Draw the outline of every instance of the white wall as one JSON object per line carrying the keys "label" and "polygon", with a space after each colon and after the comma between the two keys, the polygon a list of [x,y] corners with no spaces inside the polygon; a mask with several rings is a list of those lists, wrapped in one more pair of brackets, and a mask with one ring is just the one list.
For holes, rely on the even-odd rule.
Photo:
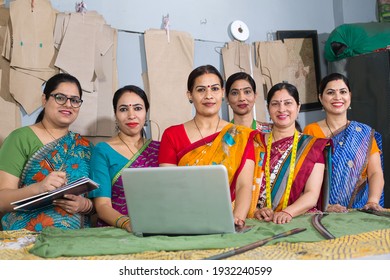
{"label": "white wall", "polygon": [[[378,1],[372,0],[358,0],[360,1],[352,0],[343,0],[344,23],[353,23],[366,22],[377,21],[377,7],[376,2]],[[338,0],[333,0],[336,1]]]}
{"label": "white wall", "polygon": [[[317,30],[319,36],[320,54],[323,54],[323,46],[328,34],[339,24],[344,23],[376,21],[376,0],[243,0],[239,1],[233,0],[153,0],[134,1],[130,0],[86,0],[87,10],[94,10],[103,15],[107,23],[117,29],[137,32],[141,33],[148,29],[162,27],[162,16],[169,14],[170,18],[170,26],[172,30],[186,31],[192,35],[195,40],[195,67],[204,64],[212,64],[221,69],[222,62],[218,50],[231,40],[228,29],[231,22],[238,19],[243,21],[247,24],[250,31],[250,36],[247,43],[266,40],[267,32],[279,30]],[[134,84],[143,87],[141,75],[145,68],[145,59],[142,34],[120,31],[118,37],[118,64],[119,86]],[[60,11],[74,11],[75,2],[79,2],[82,0],[51,0],[53,7]],[[322,118],[324,113],[320,111],[300,113],[299,120],[302,126]],[[23,125],[31,123],[36,118],[36,114],[31,116],[23,116]],[[321,76],[326,74],[326,61],[321,57]]]}

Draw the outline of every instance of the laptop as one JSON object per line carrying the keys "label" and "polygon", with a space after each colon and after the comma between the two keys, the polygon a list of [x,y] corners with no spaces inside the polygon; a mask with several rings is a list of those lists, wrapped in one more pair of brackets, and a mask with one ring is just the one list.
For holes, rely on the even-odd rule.
{"label": "laptop", "polygon": [[227,172],[226,168],[222,165],[211,165],[209,166],[187,166],[136,168],[130,168],[123,170],[122,177],[127,206],[133,232],[137,236],[162,235],[194,235],[213,234],[236,233],[235,228]]}

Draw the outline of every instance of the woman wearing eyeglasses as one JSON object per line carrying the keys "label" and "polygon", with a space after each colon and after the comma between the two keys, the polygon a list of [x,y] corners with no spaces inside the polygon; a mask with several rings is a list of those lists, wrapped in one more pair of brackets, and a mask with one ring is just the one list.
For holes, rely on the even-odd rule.
{"label": "woman wearing eyeglasses", "polygon": [[79,81],[74,77],[68,74],[57,74],[46,82],[42,99],[43,110],[38,117],[35,124],[17,129],[6,138],[0,150],[0,212],[6,213],[2,219],[2,226],[4,230],[10,230],[25,229],[33,231],[40,231],[46,227],[57,227],[67,229],[75,229],[89,225],[84,216],[93,210],[92,202],[86,197],[68,194],[62,199],[55,200],[53,204],[45,207],[28,211],[14,211],[11,202],[16,201],[56,189],[67,183],[89,175],[89,161],[91,153],[91,145],[89,141],[76,133],[69,131],[69,127],[77,118],[82,102],[82,91]]}

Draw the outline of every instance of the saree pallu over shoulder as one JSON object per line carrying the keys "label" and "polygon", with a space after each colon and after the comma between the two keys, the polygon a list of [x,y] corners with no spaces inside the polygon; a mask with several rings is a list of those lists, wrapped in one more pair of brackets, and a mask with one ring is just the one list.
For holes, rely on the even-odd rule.
{"label": "saree pallu over shoulder", "polygon": [[[111,184],[112,185],[111,192],[111,197],[112,207],[116,210],[123,215],[128,215],[128,211],[124,191],[122,177],[121,175],[123,170],[127,168],[135,168],[154,167],[158,167],[158,155],[160,144],[160,142],[149,139],[144,144],[133,156],[115,175],[112,179]],[[103,220],[98,219],[97,226],[108,226]]]}
{"label": "saree pallu over shoulder", "polygon": [[[332,139],[334,144],[334,149],[332,159],[333,169],[329,204],[339,204],[349,208],[360,208],[364,206],[368,199],[368,187],[366,174],[362,171],[366,170],[375,133],[373,129],[367,125],[353,121],[343,130],[338,131]],[[382,142],[377,141],[378,145]],[[381,201],[383,207],[383,199]]]}
{"label": "saree pallu over shoulder", "polygon": [[112,185],[116,184],[115,183],[121,175],[123,169],[133,167],[147,167],[156,166],[156,156],[158,156],[158,153],[160,144],[158,141],[154,141],[150,139],[148,139],[144,144],[132,157],[122,168],[122,169],[118,171],[112,179]]}
{"label": "saree pallu over shoulder", "polygon": [[[266,205],[266,198],[265,183],[265,178],[262,183],[261,192],[259,203],[260,208],[267,206],[275,211],[279,211],[284,210],[283,203],[287,198],[287,205],[291,205],[300,197],[304,190],[307,181],[313,169],[319,158],[323,156],[325,152],[325,147],[330,144],[328,139],[318,138],[312,136],[301,134],[298,141],[295,166],[290,193],[287,193],[286,188],[291,166],[290,165],[292,153],[292,149],[287,149],[285,157],[282,156],[280,160],[278,160],[277,164],[272,167],[274,179],[271,185],[271,200],[272,206]],[[278,170],[275,174],[275,167]]]}
{"label": "saree pallu over shoulder", "polygon": [[231,198],[234,206],[236,181],[245,163],[246,159],[251,158],[249,154],[249,145],[254,145],[256,166],[254,174],[252,194],[252,201],[248,216],[252,218],[255,209],[260,188],[259,184],[263,174],[262,167],[265,148],[260,138],[260,132],[243,126],[239,126],[229,123],[221,131],[198,141],[192,144],[178,154],[179,160],[178,166],[211,165],[224,165],[227,169],[230,187]]}
{"label": "saree pallu over shoulder", "polygon": [[[88,139],[70,131],[68,134],[56,140],[41,147],[26,163],[22,173],[19,189],[41,181],[52,171],[66,171],[68,183],[89,174],[89,162],[91,155],[91,145]],[[50,205],[44,208],[24,212],[20,211],[16,211],[5,214],[2,220],[3,229],[8,230],[14,230],[24,228],[33,231],[40,231],[45,227],[51,226],[68,229],[73,229],[85,226],[81,218],[80,214],[70,214],[59,207]]]}

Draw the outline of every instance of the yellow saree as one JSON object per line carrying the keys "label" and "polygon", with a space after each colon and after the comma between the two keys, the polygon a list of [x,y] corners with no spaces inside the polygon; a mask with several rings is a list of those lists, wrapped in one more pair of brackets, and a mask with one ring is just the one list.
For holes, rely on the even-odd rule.
{"label": "yellow saree", "polygon": [[[237,178],[241,171],[247,159],[255,159],[255,166],[252,192],[251,205],[248,214],[248,218],[252,218],[255,210],[259,195],[260,187],[259,183],[262,181],[263,171],[263,165],[265,152],[265,148],[261,141],[259,132],[243,126],[239,126],[229,123],[219,132],[209,136],[194,143],[178,154],[179,158],[178,166],[209,165],[222,164],[227,168],[232,202],[234,208],[236,182]],[[251,145],[254,146],[255,156],[251,155],[252,150]]]}

